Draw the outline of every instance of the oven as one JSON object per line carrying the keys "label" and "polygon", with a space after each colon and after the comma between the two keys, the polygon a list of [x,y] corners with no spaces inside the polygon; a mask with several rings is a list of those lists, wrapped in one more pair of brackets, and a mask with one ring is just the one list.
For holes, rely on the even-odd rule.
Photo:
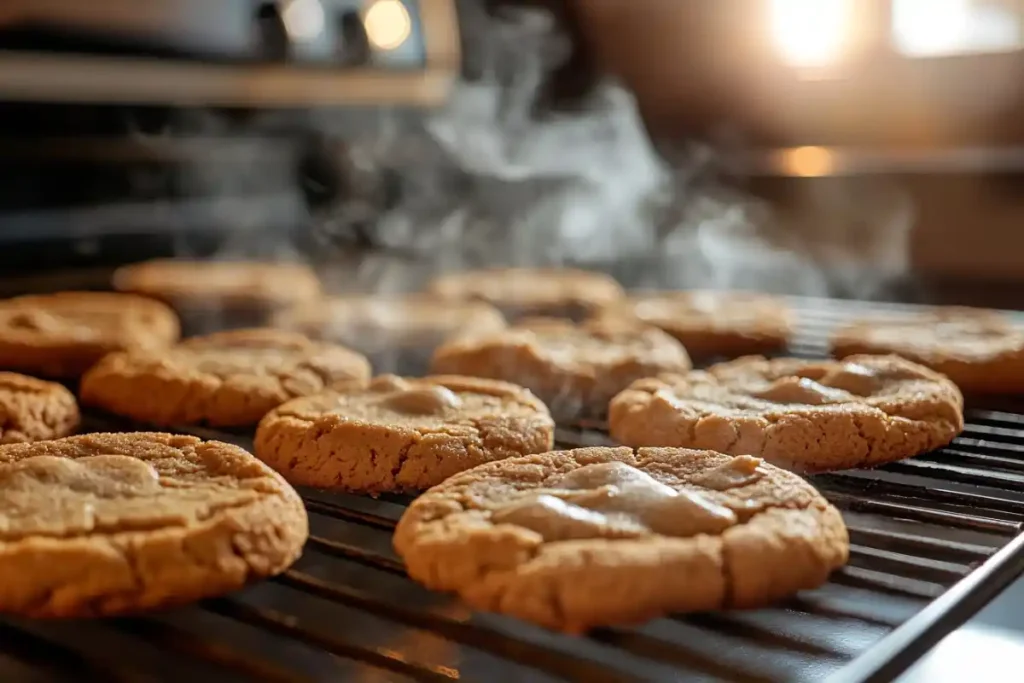
{"label": "oven", "polygon": [[[939,302],[1020,308],[1013,282],[994,285],[969,268],[929,268],[908,245],[945,239],[918,222],[920,214],[963,217],[943,205],[972,183],[1013,183],[1013,174],[996,161],[1016,157],[960,147],[874,150],[810,132],[833,118],[800,123],[747,108],[738,138],[703,136],[704,121],[727,121],[721,104],[755,91],[722,87],[689,110],[697,77],[660,76],[656,63],[636,64],[665,46],[647,12],[669,25],[667,2],[614,3],[623,22],[615,39],[595,3],[408,0],[183,1],[74,3],[4,2],[0,18],[0,287],[3,296],[68,289],[108,289],[114,267],[155,256],[306,260],[333,291],[403,291],[417,288],[433,273],[467,266],[561,264],[606,269],[629,288],[751,287],[784,295],[799,317],[788,354],[827,358],[830,331],[857,316],[905,314]],[[391,547],[391,534],[410,497],[365,497],[302,489],[312,530],[302,559],[284,574],[228,596],[165,612],[91,621],[36,621],[0,617],[0,680],[9,681],[630,681],[892,681],[1013,583],[1024,567],[1024,400],[968,397],[965,431],[948,448],[880,468],[818,475],[810,480],[842,512],[851,533],[851,561],[824,586],[767,609],[664,618],[636,627],[598,629],[580,638],[554,634],[507,617],[480,613],[410,582]],[[687,3],[689,31],[709,36],[736,24],[742,3]],[[608,443],[602,424],[565,424],[556,433],[562,448]],[[133,431],[146,427],[93,411],[84,417],[88,431]],[[252,447],[252,433],[181,426],[177,431]],[[845,94],[813,63],[814,80],[778,71],[816,99],[815,83]],[[808,247],[822,211],[843,217],[830,240]],[[1024,255],[1004,230],[1003,270],[1024,267]],[[648,31],[650,51],[623,61],[623,46]],[[804,45],[793,54],[816,59],[828,49]],[[717,67],[691,62],[687,67],[709,79]],[[908,194],[889,190],[894,177],[917,188]],[[665,82],[692,84],[659,98]],[[608,71],[622,76],[627,88],[604,81]],[[968,251],[946,243],[941,258]],[[982,159],[984,168],[945,161]],[[992,263],[978,246],[973,264]],[[796,126],[783,136],[780,119]]]}

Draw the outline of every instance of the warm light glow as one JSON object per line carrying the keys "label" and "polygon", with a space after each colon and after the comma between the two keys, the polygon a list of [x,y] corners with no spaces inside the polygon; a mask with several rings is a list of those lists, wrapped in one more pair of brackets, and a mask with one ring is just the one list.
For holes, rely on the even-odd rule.
{"label": "warm light glow", "polygon": [[795,66],[810,67],[824,66],[840,58],[849,41],[853,8],[853,0],[771,0],[771,30],[777,48],[787,62]]}
{"label": "warm light glow", "polygon": [[925,56],[943,54],[950,50],[960,48],[970,28],[971,11],[970,0],[903,0],[893,5],[893,28],[896,41],[901,52],[914,56]]}
{"label": "warm light glow", "polygon": [[805,177],[816,177],[829,175],[834,167],[834,161],[832,153],[823,147],[806,146],[785,151],[783,159],[783,166],[791,175]]}
{"label": "warm light glow", "polygon": [[299,42],[314,41],[323,31],[325,23],[325,15],[319,0],[290,0],[281,7],[281,19],[290,38]]}
{"label": "warm light glow", "polygon": [[914,57],[932,57],[967,53],[1000,51],[1017,49],[1021,41],[1021,19],[1016,8],[1003,5],[966,0],[894,0],[892,11],[893,22],[892,31],[896,48],[903,54]]}
{"label": "warm light glow", "polygon": [[364,27],[369,40],[374,47],[383,50],[394,50],[404,43],[411,33],[412,27],[411,18],[407,9],[401,0],[375,0],[364,14]]}

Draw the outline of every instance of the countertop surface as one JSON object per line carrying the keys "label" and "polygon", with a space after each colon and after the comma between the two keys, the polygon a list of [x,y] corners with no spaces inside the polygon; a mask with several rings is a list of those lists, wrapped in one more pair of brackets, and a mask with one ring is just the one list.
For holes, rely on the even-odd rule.
{"label": "countertop surface", "polygon": [[971,680],[987,683],[1016,682],[1024,680],[1021,664],[1024,660],[1024,578],[1018,578],[1014,583],[966,624],[948,635],[914,666],[898,679],[902,683],[960,683]]}

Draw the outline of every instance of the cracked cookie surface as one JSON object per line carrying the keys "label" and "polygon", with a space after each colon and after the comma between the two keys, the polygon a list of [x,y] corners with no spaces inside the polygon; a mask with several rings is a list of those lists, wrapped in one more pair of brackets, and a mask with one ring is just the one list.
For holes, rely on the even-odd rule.
{"label": "cracked cookie surface", "polygon": [[617,281],[604,274],[586,270],[546,268],[497,268],[493,269],[468,271],[436,277],[428,286],[429,293],[444,299],[484,301],[496,307],[512,318],[527,316],[552,316],[580,319],[624,298],[624,291]]}
{"label": "cracked cookie surface", "polygon": [[261,307],[275,308],[316,298],[321,294],[321,284],[313,269],[303,264],[248,261],[197,261],[182,259],[156,259],[118,268],[113,277],[113,286],[120,291],[137,293],[178,306],[193,307]]}
{"label": "cracked cookie surface", "polygon": [[825,582],[831,571],[846,563],[849,544],[846,528],[838,511],[803,479],[753,457],[671,448],[585,448],[521,457],[484,465],[452,477],[413,502],[396,527],[394,543],[412,578],[435,590],[456,592],[474,608],[512,615],[554,629],[577,633],[597,626],[635,623],[670,613],[762,606]]}
{"label": "cracked cookie surface", "polygon": [[0,372],[0,444],[18,443],[59,438],[69,435],[80,425],[80,414],[75,396],[64,385],[14,373]]}
{"label": "cracked cookie surface", "polygon": [[153,433],[86,434],[57,440],[0,446],[0,611],[34,617],[78,617],[120,614],[183,603],[236,590],[252,579],[280,573],[298,558],[308,533],[307,517],[300,498],[283,479],[246,451],[233,445],[188,436]]}
{"label": "cracked cookie surface", "polygon": [[440,376],[412,379],[383,375],[374,379],[367,388],[325,393],[288,402],[264,417],[256,432],[255,453],[294,484],[357,492],[416,491],[426,489],[457,473],[485,462],[549,450],[553,442],[554,424],[544,404],[524,388],[502,382],[466,377]]}
{"label": "cracked cookie surface", "polygon": [[717,356],[732,357],[748,354],[763,354],[776,352],[785,348],[792,333],[794,324],[793,315],[782,299],[766,295],[736,291],[693,291],[689,292],[653,292],[631,296],[627,301],[609,308],[601,315],[611,318],[635,319],[663,330],[681,342],[694,358],[708,358]]}
{"label": "cracked cookie surface", "polygon": [[682,372],[692,367],[686,351],[677,341],[658,329],[620,320],[593,320],[579,325],[566,320],[537,318],[525,320],[505,331],[455,340],[442,346],[435,352],[432,362],[432,372],[485,377],[513,382],[528,388],[544,401],[559,422],[570,421],[583,417],[603,417],[606,413],[610,399],[636,379],[666,372]]}
{"label": "cracked cookie surface", "polygon": [[710,449],[726,453],[759,455],[774,464],[797,471],[814,472],[873,466],[910,457],[947,445],[963,428],[963,399],[955,384],[937,372],[895,356],[852,356],[842,361],[816,361],[747,357],[683,375],[666,375],[637,381],[611,401],[609,422],[612,438],[629,446],[673,446]]}
{"label": "cracked cookie surface", "polygon": [[118,353],[107,356],[83,377],[80,391],[82,403],[147,423],[166,426],[201,423],[217,426],[246,426],[256,424],[267,412],[290,399],[352,384],[363,385],[370,376],[370,366],[365,357],[341,346],[311,341],[301,334],[271,329],[244,329],[191,338],[169,349]]}
{"label": "cracked cookie surface", "polygon": [[1012,325],[1006,316],[994,311],[948,307],[919,314],[881,319],[856,321],[837,330],[831,338],[832,354],[839,358],[868,353],[895,354],[929,367],[949,377],[965,392],[983,394],[1024,393],[1024,329]]}
{"label": "cracked cookie surface", "polygon": [[130,349],[160,349],[174,343],[180,335],[180,325],[176,314],[163,303],[132,295],[102,292],[61,292],[55,294],[23,296],[0,301],[0,367],[7,369],[61,379],[77,378],[107,353]]}

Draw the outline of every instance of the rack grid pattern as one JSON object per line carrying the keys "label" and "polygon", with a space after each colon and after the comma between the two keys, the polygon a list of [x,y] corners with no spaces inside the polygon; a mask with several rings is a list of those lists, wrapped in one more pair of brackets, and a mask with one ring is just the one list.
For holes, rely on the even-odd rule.
{"label": "rack grid pattern", "polygon": [[[819,681],[831,676],[844,681],[890,680],[1011,581],[1024,563],[1024,413],[970,408],[965,432],[947,448],[883,468],[815,476],[811,481],[842,510],[851,534],[851,560],[828,584],[769,609],[664,618],[638,627],[599,629],[582,638],[554,634],[513,619],[473,612],[451,597],[430,592],[409,581],[391,547],[391,532],[411,497],[388,495],[372,498],[302,489],[310,516],[311,535],[303,558],[285,574],[232,595],[167,612],[118,619],[50,622],[0,618],[0,681],[247,681],[299,683],[317,681],[583,681],[590,683],[629,681]],[[793,299],[802,321],[790,352],[811,358],[825,355],[828,333],[837,322],[865,312],[898,313],[910,307]],[[560,447],[607,443],[599,429],[559,429]],[[251,446],[251,435],[195,429],[181,431]],[[139,427],[91,414],[88,427],[95,431]]]}

